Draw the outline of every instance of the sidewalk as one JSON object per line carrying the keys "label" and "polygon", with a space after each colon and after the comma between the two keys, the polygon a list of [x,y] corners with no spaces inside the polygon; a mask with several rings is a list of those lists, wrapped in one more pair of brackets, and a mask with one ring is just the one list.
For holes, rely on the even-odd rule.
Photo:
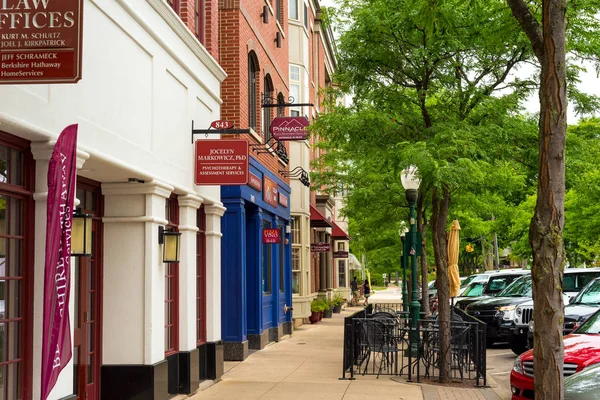
{"label": "sidewalk", "polygon": [[325,399],[362,400],[366,398],[376,398],[382,400],[471,400],[503,400],[492,388],[480,389],[471,389],[451,388],[440,386],[405,383],[406,377],[395,377],[393,381],[389,376],[382,376],[378,379],[374,376],[360,376],[355,380],[339,380],[342,374],[343,334],[343,318],[360,309],[357,307],[348,309],[330,319],[324,319],[316,325],[304,325],[294,331],[293,335],[253,353],[244,362],[225,362],[226,372],[221,381],[193,395],[189,399],[231,400],[238,399],[248,400],[257,399],[266,400]]}

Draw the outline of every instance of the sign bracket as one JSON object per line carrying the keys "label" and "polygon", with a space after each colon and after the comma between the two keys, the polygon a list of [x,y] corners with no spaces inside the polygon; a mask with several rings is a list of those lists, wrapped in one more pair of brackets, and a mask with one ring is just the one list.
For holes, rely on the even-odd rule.
{"label": "sign bracket", "polygon": [[312,107],[315,105],[312,103],[294,103],[295,100],[293,96],[288,96],[288,102],[279,102],[279,99],[275,99],[270,97],[267,93],[263,93],[261,97],[262,97],[262,101],[261,106],[263,108],[278,108],[301,107]]}
{"label": "sign bracket", "polygon": [[194,144],[194,135],[204,134],[207,139],[209,134],[227,134],[234,135],[251,134],[250,129],[233,129],[234,125],[231,125],[231,128],[221,129],[216,129],[211,126],[207,129],[194,129],[194,122],[192,119],[192,126],[191,143]]}
{"label": "sign bracket", "polygon": [[301,167],[302,166],[298,166],[292,170],[288,171],[289,170],[280,170],[278,171],[282,176],[287,177],[294,178],[298,178],[301,183],[306,187],[310,187],[310,180],[308,172]]}

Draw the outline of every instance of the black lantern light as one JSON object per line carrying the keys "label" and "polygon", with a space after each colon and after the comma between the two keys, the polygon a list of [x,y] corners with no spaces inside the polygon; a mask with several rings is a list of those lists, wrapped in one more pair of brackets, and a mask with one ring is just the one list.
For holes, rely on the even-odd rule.
{"label": "black lantern light", "polygon": [[71,246],[71,256],[91,256],[92,252],[92,215],[84,214],[81,207],[77,207],[72,217]]}
{"label": "black lantern light", "polygon": [[176,263],[180,262],[180,239],[181,233],[173,230],[166,230],[163,226],[159,226],[159,244],[163,244],[163,263]]}

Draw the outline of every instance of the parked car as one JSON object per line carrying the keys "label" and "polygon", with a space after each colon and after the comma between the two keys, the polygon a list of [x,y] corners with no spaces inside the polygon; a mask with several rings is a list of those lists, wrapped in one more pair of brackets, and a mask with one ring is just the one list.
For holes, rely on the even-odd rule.
{"label": "parked car", "polygon": [[485,299],[473,302],[466,307],[465,312],[475,317],[486,323],[486,338],[488,346],[498,341],[508,341],[510,337],[511,329],[515,315],[515,310],[518,305],[531,299],[532,289],[532,280],[530,275],[524,275],[515,280],[511,285],[506,288],[495,297],[489,297]]}
{"label": "parked car", "polygon": [[[485,282],[479,281],[473,281],[465,287],[461,289],[459,296],[454,299],[455,305],[459,301],[466,298],[475,297],[481,297],[482,293],[485,286]],[[431,299],[431,312],[433,313],[437,311],[438,303],[438,299],[437,295]],[[451,305],[452,303],[452,299],[450,299]]]}
{"label": "parked car", "polygon": [[[600,310],[595,313],[577,329],[572,333],[564,337],[563,341],[564,347],[564,358],[563,375],[565,378],[580,372],[590,366],[600,363]],[[530,350],[516,357],[514,366],[510,376],[510,381],[512,396],[512,400],[528,400],[534,398],[534,382],[533,377],[534,365],[533,350]]]}
{"label": "parked car", "polygon": [[599,363],[586,368],[580,372],[570,376],[564,380],[564,400],[595,400],[600,399],[600,363]]}
{"label": "parked car", "polygon": [[[564,317],[563,334],[566,335],[570,333],[580,325],[598,310],[600,309],[600,277],[596,277],[590,282],[575,296],[570,298],[564,310]],[[531,320],[528,324],[527,331],[527,348],[533,348],[533,331],[534,327],[532,318],[533,310],[533,302],[528,302],[518,307],[525,307],[520,316],[517,308],[518,319],[515,319],[515,324],[518,328],[522,327],[527,318]],[[565,270],[565,277],[568,273],[568,270]]]}
{"label": "parked car", "polygon": [[510,271],[500,271],[496,273],[488,275],[486,283],[481,296],[465,298],[455,303],[456,307],[465,310],[468,305],[474,302],[495,296],[511,284],[516,279],[524,275],[529,275],[531,271],[525,270],[512,270]]}

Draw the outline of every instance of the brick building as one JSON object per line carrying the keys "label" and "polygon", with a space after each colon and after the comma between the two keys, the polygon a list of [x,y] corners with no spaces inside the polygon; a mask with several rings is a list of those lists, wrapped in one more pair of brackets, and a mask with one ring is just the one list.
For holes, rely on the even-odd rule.
{"label": "brick building", "polygon": [[[248,356],[248,349],[261,349],[271,341],[277,341],[285,334],[291,333],[291,292],[290,195],[288,158],[289,144],[275,141],[268,129],[276,116],[288,115],[287,107],[269,107],[270,105],[286,103],[289,91],[288,80],[287,0],[220,0],[220,47],[219,62],[228,75],[222,86],[222,118],[231,121],[241,129],[249,128],[249,134],[243,136],[249,143],[251,180],[248,185],[221,187],[221,196],[227,210],[223,218],[222,285],[222,333],[225,360],[243,360]],[[263,244],[262,235],[263,229],[277,229],[280,233],[280,242],[275,244]]]}

